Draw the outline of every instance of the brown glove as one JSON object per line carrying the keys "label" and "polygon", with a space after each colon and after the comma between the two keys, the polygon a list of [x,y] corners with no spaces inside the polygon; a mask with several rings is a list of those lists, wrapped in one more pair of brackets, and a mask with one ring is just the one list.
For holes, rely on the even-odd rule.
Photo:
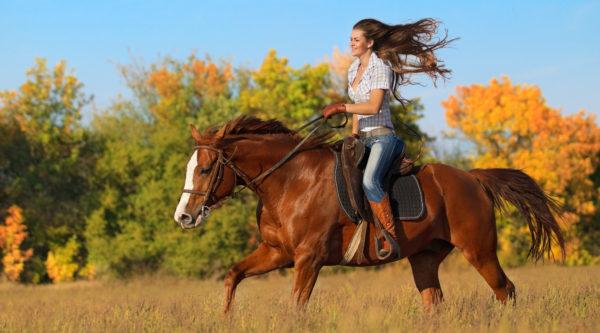
{"label": "brown glove", "polygon": [[325,107],[322,111],[323,117],[328,118],[335,114],[342,113],[346,112],[346,108],[345,104],[341,103],[334,103],[336,104],[331,104]]}

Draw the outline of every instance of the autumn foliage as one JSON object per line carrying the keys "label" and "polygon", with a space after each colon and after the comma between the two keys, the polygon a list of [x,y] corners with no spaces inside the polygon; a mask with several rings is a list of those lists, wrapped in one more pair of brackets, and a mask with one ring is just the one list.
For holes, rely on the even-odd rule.
{"label": "autumn foliage", "polygon": [[49,252],[45,265],[46,265],[48,275],[53,282],[56,283],[72,281],[75,277],[75,273],[79,270],[79,266],[76,260],[80,246],[75,237],[72,237],[63,247],[59,247]]}
{"label": "autumn foliage", "polygon": [[[597,167],[600,148],[600,129],[597,125],[594,115],[581,111],[571,115],[562,115],[561,111],[547,105],[538,86],[512,84],[508,77],[499,79],[492,79],[488,85],[476,84],[457,88],[457,93],[443,102],[448,125],[456,130],[474,144],[476,152],[472,157],[472,166],[480,168],[491,168],[500,167],[521,169],[534,178],[549,194],[558,199],[565,209],[562,219],[565,223],[565,230],[574,237],[575,224],[590,222],[597,210],[594,204],[599,192],[591,178]],[[571,236],[571,252],[576,251],[577,239]]]}
{"label": "autumn foliage", "polygon": [[[347,70],[353,60],[351,55],[335,50],[331,58],[318,64],[292,67],[288,59],[271,49],[257,69],[234,67],[230,63],[192,55],[182,60],[167,57],[148,65],[136,63],[119,68],[130,94],[116,97],[110,105],[96,112],[91,123],[82,124],[82,114],[93,99],[63,60],[51,67],[42,58],[28,71],[26,81],[14,90],[0,91],[0,212],[9,209],[5,224],[0,227],[0,241],[4,275],[9,279],[36,283],[49,281],[60,282],[109,274],[120,277],[157,272],[182,276],[205,277],[219,275],[250,252],[259,238],[255,218],[256,198],[248,191],[212,213],[210,223],[197,232],[180,232],[170,217],[181,191],[182,176],[193,145],[188,133],[190,123],[203,130],[243,114],[278,119],[291,128],[296,128],[319,113],[323,106],[336,101],[347,101]],[[547,105],[539,88],[531,85],[513,85],[507,77],[482,85],[459,87],[456,94],[444,102],[449,126],[476,148],[468,159],[457,155],[455,166],[522,168],[566,208],[561,218],[568,241],[568,264],[589,264],[600,258],[600,167],[600,133],[594,117],[583,111],[568,116]],[[425,164],[435,159],[428,144],[434,140],[421,130],[417,123],[423,114],[423,107],[416,98],[408,107],[392,104],[393,121],[413,157],[421,150],[421,141],[410,135],[414,132],[424,139]],[[523,264],[530,244],[527,228],[514,221],[520,217],[510,213],[497,219],[500,256],[516,265]]]}
{"label": "autumn foliage", "polygon": [[32,249],[22,250],[21,245],[27,237],[27,228],[23,222],[22,210],[16,206],[11,206],[8,210],[8,215],[5,221],[4,225],[0,225],[0,246],[2,257],[3,272],[5,277],[10,281],[18,281],[20,275],[24,268],[24,264],[33,254]]}

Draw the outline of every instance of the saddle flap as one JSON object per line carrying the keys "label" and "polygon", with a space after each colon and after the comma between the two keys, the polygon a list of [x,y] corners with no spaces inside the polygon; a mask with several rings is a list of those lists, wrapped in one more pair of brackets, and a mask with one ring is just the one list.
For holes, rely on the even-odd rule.
{"label": "saddle flap", "polygon": [[342,148],[343,160],[348,166],[352,165],[355,167],[360,168],[362,163],[365,158],[365,153],[366,149],[363,143],[359,140],[354,137],[346,137],[343,141]]}
{"label": "saddle flap", "polygon": [[349,199],[352,205],[360,216],[368,219],[370,211],[367,204],[364,199],[364,192],[362,186],[363,164],[363,160],[366,160],[365,155],[365,146],[361,141],[353,137],[348,137],[344,139],[342,150],[342,173],[345,180],[347,190]]}

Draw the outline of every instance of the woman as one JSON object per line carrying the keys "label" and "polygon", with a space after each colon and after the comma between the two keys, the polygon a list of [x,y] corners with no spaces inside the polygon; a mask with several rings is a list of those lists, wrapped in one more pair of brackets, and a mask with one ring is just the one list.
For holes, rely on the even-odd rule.
{"label": "woman", "polygon": [[[363,179],[363,187],[372,209],[376,217],[392,237],[397,240],[389,198],[382,185],[383,177],[393,161],[404,149],[404,142],[394,134],[389,105],[390,90],[397,100],[404,104],[405,100],[397,95],[397,87],[411,82],[409,74],[420,73],[427,73],[434,82],[440,76],[444,78],[450,73],[435,56],[434,51],[447,45],[452,40],[447,40],[447,36],[438,41],[431,41],[437,30],[438,22],[432,19],[424,19],[410,24],[400,25],[388,25],[374,19],[363,19],[355,24],[351,33],[350,44],[352,55],[356,58],[350,67],[348,73],[348,93],[353,103],[349,104],[338,103],[329,105],[323,109],[323,115],[327,118],[335,114],[347,112],[352,114],[352,134],[360,139],[370,151]],[[390,244],[391,251],[399,254],[395,244]]]}

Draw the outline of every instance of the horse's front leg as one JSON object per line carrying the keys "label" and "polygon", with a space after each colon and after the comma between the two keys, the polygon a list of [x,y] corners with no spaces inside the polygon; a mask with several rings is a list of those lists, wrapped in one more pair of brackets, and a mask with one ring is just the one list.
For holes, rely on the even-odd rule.
{"label": "horse's front leg", "polygon": [[240,262],[234,265],[228,272],[225,278],[225,314],[230,310],[231,303],[234,297],[236,287],[242,279],[255,275],[258,275],[266,273],[278,268],[288,267],[292,264],[292,260],[282,253],[280,249],[269,246],[265,243],[261,243],[256,250]]}
{"label": "horse's front leg", "polygon": [[296,256],[294,264],[294,280],[292,294],[293,299],[297,308],[303,309],[309,299],[317,279],[320,270],[322,266],[320,258],[314,253],[307,252]]}

